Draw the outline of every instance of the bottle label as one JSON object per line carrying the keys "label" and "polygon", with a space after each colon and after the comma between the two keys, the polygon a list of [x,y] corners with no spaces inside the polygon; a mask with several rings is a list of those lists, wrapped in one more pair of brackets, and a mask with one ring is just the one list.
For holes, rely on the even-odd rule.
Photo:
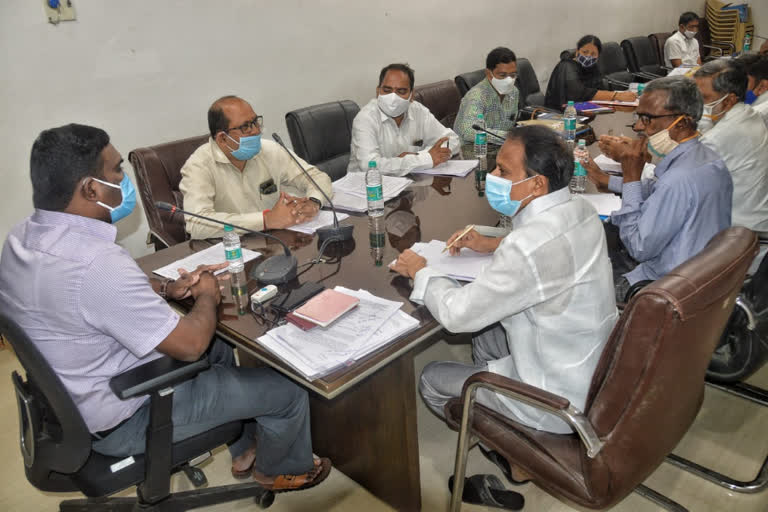
{"label": "bottle label", "polygon": [[372,232],[369,235],[370,246],[375,249],[379,248],[383,248],[385,245],[385,233],[383,232],[380,233]]}
{"label": "bottle label", "polygon": [[370,201],[378,201],[383,199],[383,191],[381,185],[374,186],[366,186],[367,194],[367,199],[370,203]]}
{"label": "bottle label", "polygon": [[575,131],[576,127],[576,120],[573,118],[564,118],[564,129],[567,131]]}
{"label": "bottle label", "polygon": [[581,163],[582,162],[576,162],[575,165],[574,176],[586,176],[587,174],[586,170],[584,168]]}
{"label": "bottle label", "polygon": [[230,250],[225,250],[226,260],[230,261],[231,260],[237,260],[242,258],[242,254],[241,249],[239,246],[238,248]]}
{"label": "bottle label", "polygon": [[487,137],[486,133],[482,132],[479,132],[475,134],[475,144],[478,145],[486,145],[487,141]]}

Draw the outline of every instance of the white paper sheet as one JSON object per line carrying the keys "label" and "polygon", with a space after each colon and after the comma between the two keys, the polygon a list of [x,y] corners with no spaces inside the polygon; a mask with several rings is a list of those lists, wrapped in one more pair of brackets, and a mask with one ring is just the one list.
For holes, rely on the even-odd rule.
{"label": "white paper sheet", "polygon": [[[600,153],[594,160],[600,169],[606,172],[610,172],[618,174],[623,174],[622,168],[620,163]],[[642,173],[641,179],[655,179],[655,165],[651,163],[645,163]]]}
{"label": "white paper sheet", "polygon": [[[332,184],[334,193],[333,202],[337,209],[356,212],[363,212],[367,211],[367,203],[365,183],[365,173],[360,172],[348,173],[344,178],[340,179]],[[414,181],[408,178],[387,176],[382,176],[382,187],[384,195],[384,200],[387,201],[397,196]]]}
{"label": "white paper sheet", "polygon": [[[473,281],[478,277],[482,270],[492,260],[493,254],[487,254],[479,253],[467,248],[463,248],[458,256],[451,256],[449,252],[442,252],[447,243],[441,241],[433,240],[428,243],[416,243],[410,249],[425,258],[428,266],[457,280],[464,281]],[[396,262],[394,260],[390,265]]]}
{"label": "white paper sheet", "polygon": [[594,194],[581,194],[582,197],[593,205],[597,211],[598,215],[607,216],[611,215],[612,212],[620,209],[622,204],[622,198],[612,193],[596,193]]}
{"label": "white paper sheet", "polygon": [[[320,210],[316,217],[303,223],[286,228],[289,230],[296,231],[308,234],[313,234],[320,228],[333,225],[333,212],[326,210]],[[349,217],[349,215],[344,213],[338,212],[337,216],[340,223]]]}
{"label": "white paper sheet", "polygon": [[[168,279],[177,280],[180,276],[177,269],[181,268],[189,272],[193,271],[200,265],[210,265],[224,263],[226,259],[223,243],[222,242],[195,253],[177,261],[157,269],[152,272]],[[244,262],[248,262],[262,255],[261,253],[244,248],[242,248],[242,254]],[[224,268],[216,272],[217,275],[224,272],[228,269]]]}
{"label": "white paper sheet", "polygon": [[449,160],[431,169],[412,171],[413,174],[421,174],[436,175],[451,176],[464,177],[476,167],[479,161],[475,158],[470,160]]}

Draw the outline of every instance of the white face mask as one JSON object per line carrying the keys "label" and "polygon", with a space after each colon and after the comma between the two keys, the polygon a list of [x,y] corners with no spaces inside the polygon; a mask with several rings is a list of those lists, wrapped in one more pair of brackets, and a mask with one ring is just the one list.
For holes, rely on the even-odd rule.
{"label": "white face mask", "polygon": [[394,118],[403,115],[408,110],[410,103],[410,99],[405,99],[393,92],[388,94],[380,94],[377,99],[378,107],[387,115]]}
{"label": "white face mask", "polygon": [[715,101],[710,103],[704,104],[702,116],[698,124],[698,132],[704,133],[714,127],[717,122],[722,116],[722,112],[716,115],[712,113],[715,107],[724,101],[728,94],[727,94]]}
{"label": "white face mask", "polygon": [[686,30],[685,32],[684,30],[684,36],[688,39],[692,39],[696,36],[697,32],[693,31]]}
{"label": "white face mask", "polygon": [[503,79],[499,79],[493,76],[491,77],[491,83],[494,88],[499,94],[504,95],[511,93],[513,91],[515,79],[509,76]]}
{"label": "white face mask", "polygon": [[674,150],[679,144],[679,143],[672,139],[668,131],[684,117],[680,116],[667,128],[652,135],[648,138],[647,147],[649,151],[654,159],[654,164],[661,160]]}

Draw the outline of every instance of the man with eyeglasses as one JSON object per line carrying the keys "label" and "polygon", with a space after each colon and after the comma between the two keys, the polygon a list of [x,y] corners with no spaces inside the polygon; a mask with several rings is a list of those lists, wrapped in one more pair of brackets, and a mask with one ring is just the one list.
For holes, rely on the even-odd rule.
{"label": "man with eyeglasses", "polygon": [[450,128],[444,127],[424,105],[413,101],[414,71],[406,64],[390,64],[381,70],[375,98],[365,105],[356,116],[353,122],[348,172],[367,172],[369,161],[375,161],[380,172],[385,175],[402,176],[413,171],[433,168],[448,160],[459,151],[460,142],[458,137]]}
{"label": "man with eyeglasses", "polygon": [[[699,252],[715,234],[731,225],[731,205],[733,185],[725,164],[719,156],[700,141],[696,127],[702,112],[702,97],[692,79],[677,76],[661,78],[649,82],[640,98],[633,130],[641,136],[637,139],[603,136],[600,141],[600,148],[605,154],[621,163],[623,177],[608,176],[590,162],[588,168],[589,178],[598,185],[622,194],[622,208],[611,215],[611,223],[617,228],[620,241],[610,255],[613,267],[616,301],[623,302],[631,286],[640,281],[658,279]],[[656,163],[654,179],[641,180],[642,170],[650,155]]]}
{"label": "man with eyeglasses", "polygon": [[[275,142],[261,140],[263,120],[246,101],[235,96],[225,96],[213,102],[208,112],[210,139],[193,153],[181,169],[182,178],[179,187],[184,196],[184,207],[189,211],[254,230],[281,229],[307,221],[316,216],[323,205],[323,196],[300,170],[287,152]],[[223,226],[192,217],[186,219],[186,228],[193,240],[223,236]],[[327,174],[299,159],[302,165],[328,195],[332,195],[331,180]],[[282,191],[283,186],[298,191],[307,197],[295,197]]]}
{"label": "man with eyeglasses", "polygon": [[465,143],[474,143],[475,131],[471,126],[476,123],[479,114],[483,115],[487,129],[506,133],[514,127],[518,112],[519,92],[515,84],[517,77],[517,69],[516,56],[511,49],[503,47],[497,47],[486,56],[485,79],[480,82],[470,89],[463,98],[454,125],[454,130]]}

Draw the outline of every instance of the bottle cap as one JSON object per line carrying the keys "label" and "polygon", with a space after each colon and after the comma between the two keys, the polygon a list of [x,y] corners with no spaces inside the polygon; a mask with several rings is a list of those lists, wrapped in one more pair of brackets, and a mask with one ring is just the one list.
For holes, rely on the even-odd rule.
{"label": "bottle cap", "polygon": [[368,164],[368,168],[376,168],[377,166],[375,161],[374,160],[370,160]]}
{"label": "bottle cap", "polygon": [[574,106],[574,102],[575,101],[569,100],[567,104],[569,106]]}
{"label": "bottle cap", "polygon": [[229,225],[225,225],[224,230],[225,232],[229,232],[233,231],[233,227]]}
{"label": "bottle cap", "polygon": [[585,139],[579,139],[578,141],[578,145],[581,146],[586,146],[586,142]]}
{"label": "bottle cap", "polygon": [[484,115],[481,113],[480,112],[477,116],[477,119],[484,119]]}

